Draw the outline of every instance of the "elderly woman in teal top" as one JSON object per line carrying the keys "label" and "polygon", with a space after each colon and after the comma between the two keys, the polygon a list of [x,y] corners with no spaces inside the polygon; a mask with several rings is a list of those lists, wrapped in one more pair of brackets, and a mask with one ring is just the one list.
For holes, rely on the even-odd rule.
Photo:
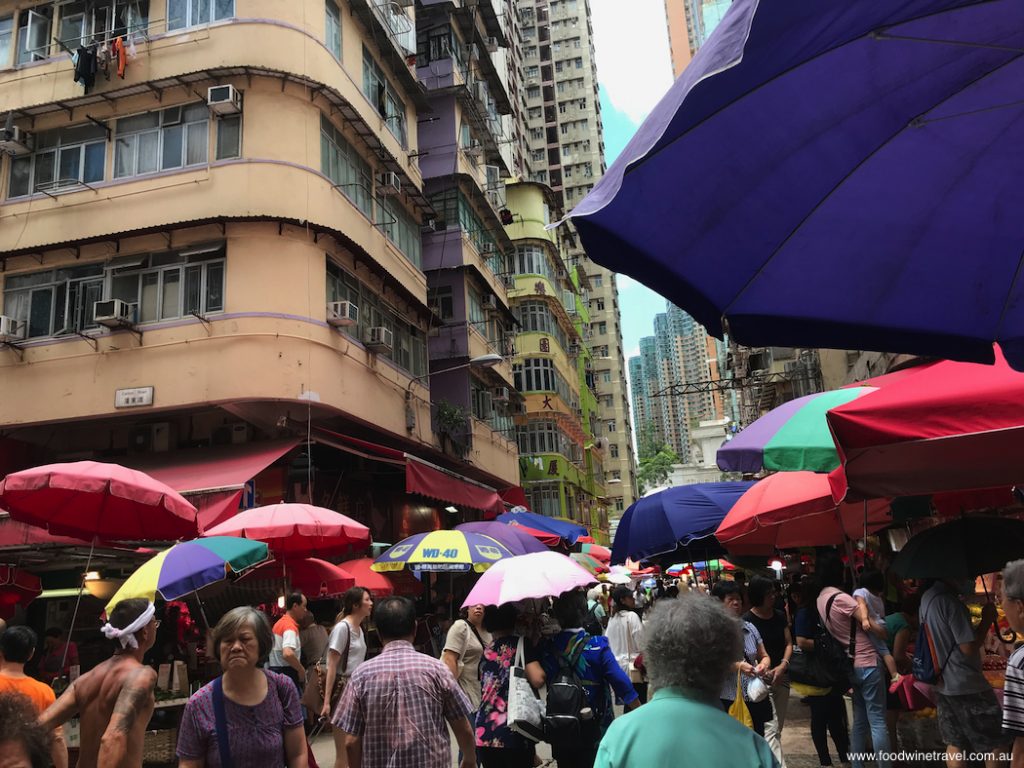
{"label": "elderly woman in teal top", "polygon": [[735,675],[735,660],[741,652],[740,622],[717,600],[703,595],[690,593],[673,600],[659,601],[646,621],[643,646],[645,663],[655,695],[640,711],[626,714],[612,723],[600,744],[594,768],[646,768],[679,764],[680,755],[700,755],[700,768],[777,768],[779,764],[765,740],[721,709],[719,696],[725,677]]}

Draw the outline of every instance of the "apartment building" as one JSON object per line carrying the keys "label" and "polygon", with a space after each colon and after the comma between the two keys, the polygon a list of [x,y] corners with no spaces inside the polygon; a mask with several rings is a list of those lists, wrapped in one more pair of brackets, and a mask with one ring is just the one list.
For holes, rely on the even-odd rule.
{"label": "apartment building", "polygon": [[673,75],[677,79],[696,53],[720,22],[731,4],[731,0],[665,0],[666,23],[668,30]]}
{"label": "apartment building", "polygon": [[[527,161],[531,180],[551,186],[568,211],[587,194],[606,169],[591,15],[588,0],[521,0],[516,5],[522,45],[522,72],[526,127]],[[589,338],[585,339],[592,352],[598,403],[598,432],[610,442],[604,464],[611,515],[623,512],[636,498],[636,474],[617,288],[615,274],[588,259],[570,225],[566,227],[564,251],[568,266],[578,268],[581,288],[588,292]]]}
{"label": "apartment building", "polygon": [[[469,96],[454,69],[448,85],[421,85],[414,9],[375,0],[81,0],[70,2],[4,0],[0,4],[0,181],[0,421],[10,464],[92,458],[142,467],[193,497],[208,522],[251,503],[307,499],[362,519],[382,541],[441,525],[448,506],[470,519],[503,508],[497,491],[520,484],[515,445],[487,409],[476,410],[461,430],[440,425],[438,397],[464,404],[482,387],[509,386],[508,365],[479,373],[469,361],[500,345],[511,320],[500,261],[511,248],[487,195],[491,163],[500,166],[488,128],[504,107],[494,72],[479,64],[489,97]],[[481,0],[472,15],[454,18],[448,45],[488,49],[501,34],[495,8]],[[441,288],[452,288],[451,319],[463,323],[445,338]],[[433,108],[431,155],[423,157],[420,114]],[[430,371],[465,365],[460,381],[434,381]],[[495,246],[490,250],[477,222],[491,222]],[[458,143],[442,158],[438,142]]]}
{"label": "apartment building", "polygon": [[506,228],[514,244],[513,285],[509,291],[520,324],[513,367],[516,387],[525,398],[521,414],[516,419],[523,487],[531,510],[550,516],[568,518],[587,526],[598,543],[609,543],[606,454],[610,441],[598,434],[600,421],[593,357],[583,338],[590,325],[585,289],[581,289],[579,267],[568,266],[556,232],[544,229],[560,212],[560,202],[549,186],[522,180],[507,186],[508,203],[512,221]]}

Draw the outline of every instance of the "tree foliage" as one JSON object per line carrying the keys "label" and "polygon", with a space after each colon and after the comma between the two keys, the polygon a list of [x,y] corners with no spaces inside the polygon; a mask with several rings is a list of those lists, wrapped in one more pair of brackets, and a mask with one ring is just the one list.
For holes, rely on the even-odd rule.
{"label": "tree foliage", "polygon": [[649,489],[664,485],[672,471],[672,466],[679,463],[679,458],[673,449],[667,445],[662,445],[653,455],[641,456],[639,466],[637,478],[641,493],[645,493]]}

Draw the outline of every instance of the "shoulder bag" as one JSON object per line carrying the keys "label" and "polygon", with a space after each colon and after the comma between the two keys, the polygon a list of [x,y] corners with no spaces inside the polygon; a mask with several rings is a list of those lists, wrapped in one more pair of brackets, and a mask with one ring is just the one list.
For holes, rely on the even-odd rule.
{"label": "shoulder bag", "polygon": [[509,685],[507,701],[507,724],[511,730],[534,742],[540,741],[543,737],[543,720],[545,712],[545,705],[529,682],[525,670],[524,639],[519,636],[514,662],[509,671]]}
{"label": "shoulder bag", "polygon": [[212,697],[215,719],[215,731],[222,768],[233,768],[228,735],[222,680],[222,676],[218,676],[212,683]]}
{"label": "shoulder bag", "polygon": [[[327,673],[326,656],[330,649],[329,643],[322,656],[312,668],[312,674],[307,675],[307,680],[302,699],[302,704],[315,719],[319,717],[319,713],[322,709],[326,693],[325,689]],[[352,630],[348,623],[342,619],[346,629],[346,640],[329,700],[332,706],[339,701],[347,681],[346,675],[350,648]]]}

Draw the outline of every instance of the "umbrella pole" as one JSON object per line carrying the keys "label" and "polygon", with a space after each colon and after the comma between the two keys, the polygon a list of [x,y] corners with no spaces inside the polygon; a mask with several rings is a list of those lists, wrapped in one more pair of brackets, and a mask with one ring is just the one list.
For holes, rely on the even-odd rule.
{"label": "umbrella pole", "polygon": [[68,632],[68,639],[64,646],[59,674],[62,676],[67,657],[68,652],[71,641],[71,637],[75,624],[86,582],[86,576],[90,570],[92,555],[93,557],[96,541],[95,535],[90,544],[90,549],[85,569],[82,578],[72,617],[71,625]]}
{"label": "umbrella pole", "polygon": [[197,589],[193,594],[195,595],[200,611],[202,617],[205,625],[208,630],[212,628],[205,612],[205,606],[204,606],[198,591]]}

